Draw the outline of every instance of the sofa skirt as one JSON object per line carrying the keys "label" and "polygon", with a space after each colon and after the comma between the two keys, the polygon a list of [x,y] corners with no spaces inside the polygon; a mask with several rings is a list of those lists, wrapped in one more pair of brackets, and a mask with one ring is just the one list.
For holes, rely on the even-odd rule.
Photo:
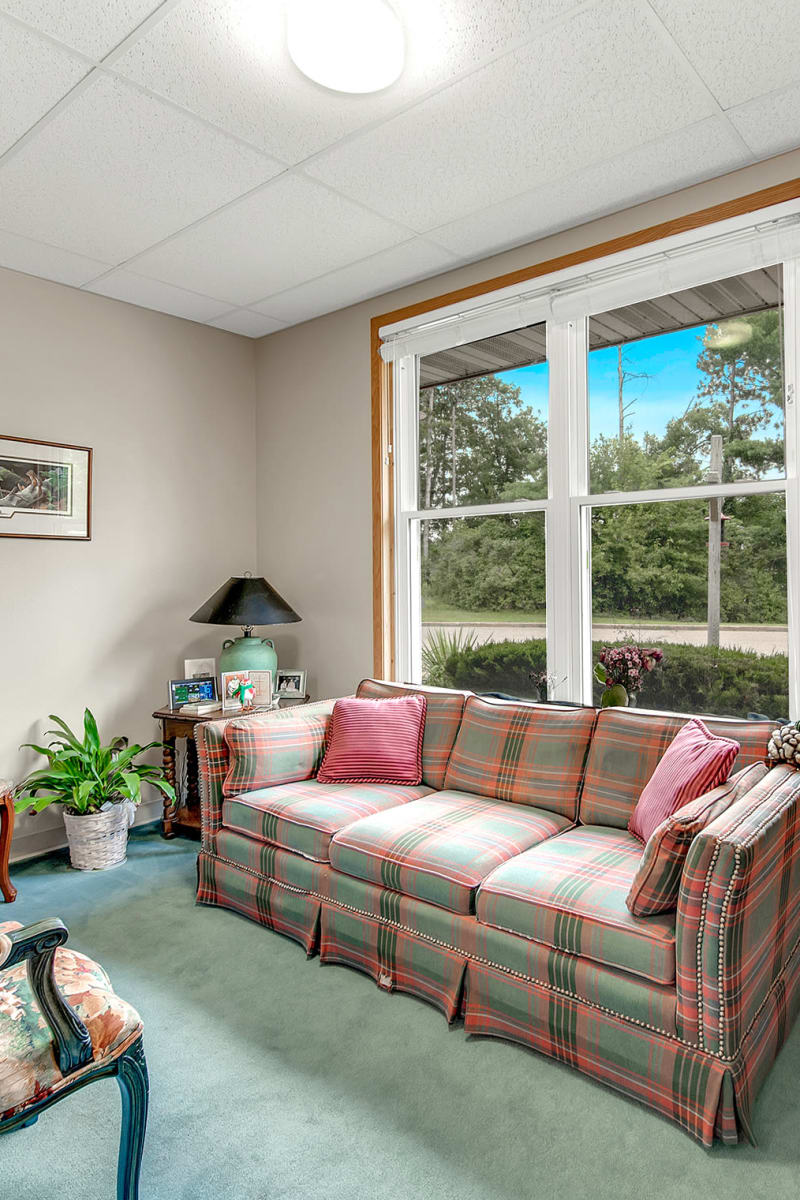
{"label": "sofa skirt", "polygon": [[[301,943],[309,957],[318,952],[322,962],[351,966],[370,976],[381,990],[407,992],[436,1006],[450,1023],[461,1016],[467,1034],[511,1040],[565,1063],[668,1117],[707,1147],[717,1138],[728,1145],[753,1138],[751,1113],[754,1101],[800,1007],[800,953],[794,957],[773,987],[734,1059],[725,1059],[684,1042],[668,1030],[612,1010],[570,990],[564,983],[576,979],[583,960],[576,960],[571,977],[560,963],[552,973],[555,983],[476,955],[473,948],[486,948],[485,932],[472,917],[460,916],[370,885],[356,906],[352,880],[346,880],[328,867],[223,830],[222,854],[202,850],[198,859],[198,903],[228,908]],[[512,961],[519,965],[516,935],[487,931],[511,939]],[[499,958],[510,952],[495,937],[489,943]],[[270,874],[257,869],[269,862]]]}

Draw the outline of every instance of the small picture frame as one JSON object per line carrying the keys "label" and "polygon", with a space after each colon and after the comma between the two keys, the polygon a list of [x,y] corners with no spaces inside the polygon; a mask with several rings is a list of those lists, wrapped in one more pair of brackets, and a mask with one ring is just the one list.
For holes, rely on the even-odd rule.
{"label": "small picture frame", "polygon": [[252,703],[254,707],[271,707],[273,703],[273,674],[271,670],[250,670],[249,676],[254,688],[254,694]]}
{"label": "small picture frame", "polygon": [[169,680],[169,707],[176,710],[186,704],[214,702],[218,700],[216,677],[212,675],[208,676]]}
{"label": "small picture frame", "polygon": [[184,660],[184,677],[188,679],[214,677],[216,681],[216,659],[212,657],[203,658]]}
{"label": "small picture frame", "polygon": [[301,699],[305,697],[306,691],[306,681],[307,671],[298,669],[277,669],[276,676],[275,694],[280,698],[292,698]]}
{"label": "small picture frame", "polygon": [[[240,710],[244,708],[250,709],[255,705],[253,682],[252,677],[254,673],[247,669],[223,672],[220,676],[220,690],[223,711]],[[240,687],[242,683],[249,684],[251,689],[249,701],[243,705],[240,696]]]}

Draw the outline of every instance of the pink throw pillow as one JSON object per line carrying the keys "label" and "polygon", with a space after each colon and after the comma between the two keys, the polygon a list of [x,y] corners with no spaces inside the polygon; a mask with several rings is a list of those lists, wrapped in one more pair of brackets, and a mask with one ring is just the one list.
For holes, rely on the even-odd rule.
{"label": "pink throw pillow", "polygon": [[726,781],[740,748],[739,742],[713,735],[700,719],[693,718],[684,725],[674,738],[643,790],[628,824],[629,831],[646,843],[661,823],[684,805]]}
{"label": "pink throw pillow", "polygon": [[325,754],[316,779],[323,783],[356,782],[404,785],[418,785],[422,777],[422,748],[426,710],[426,698],[419,693],[397,698],[375,699],[345,698],[336,701],[329,725]]}

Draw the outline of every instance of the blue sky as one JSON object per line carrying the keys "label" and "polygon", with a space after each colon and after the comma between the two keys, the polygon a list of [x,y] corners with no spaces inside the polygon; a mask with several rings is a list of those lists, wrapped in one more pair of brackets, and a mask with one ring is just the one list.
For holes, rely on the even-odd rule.
{"label": "blue sky", "polygon": [[[662,435],[670,418],[682,415],[695,393],[700,374],[696,364],[706,326],[701,326],[630,343],[623,348],[623,363],[626,370],[637,373],[647,372],[651,378],[626,382],[625,401],[636,398],[636,402],[627,419],[634,436],[640,439],[644,432]],[[589,355],[590,434],[592,438],[600,434],[615,437],[618,429],[617,348],[611,347],[593,351]],[[548,398],[548,373],[546,364],[537,364],[501,373],[503,379],[520,387],[523,399],[545,418]]]}

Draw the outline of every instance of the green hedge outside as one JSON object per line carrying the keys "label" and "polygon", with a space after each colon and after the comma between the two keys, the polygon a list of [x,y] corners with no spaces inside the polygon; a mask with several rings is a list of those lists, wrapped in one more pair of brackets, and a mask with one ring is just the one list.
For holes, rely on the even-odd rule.
{"label": "green hedge outside", "polygon": [[[692,713],[744,717],[754,712],[778,719],[788,720],[788,657],[782,654],[763,656],[754,652],[677,644],[663,644],[664,663],[647,676],[637,702],[640,707]],[[531,672],[542,674],[546,671],[546,644],[543,638],[519,642],[504,641],[451,652],[440,665],[439,680],[445,686],[466,688],[479,692],[499,691],[523,698],[539,698],[529,676]],[[622,643],[594,642],[592,649],[595,662],[603,646]],[[594,701],[598,704],[602,688],[596,683]]]}

